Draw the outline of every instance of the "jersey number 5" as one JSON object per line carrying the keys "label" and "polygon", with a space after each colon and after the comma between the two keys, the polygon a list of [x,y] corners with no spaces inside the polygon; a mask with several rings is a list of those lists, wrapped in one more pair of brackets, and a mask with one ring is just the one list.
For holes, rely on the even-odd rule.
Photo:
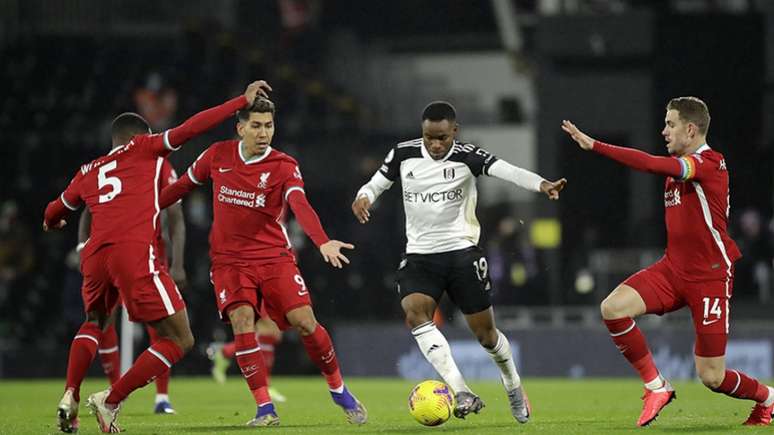
{"label": "jersey number 5", "polygon": [[107,176],[107,173],[117,167],[117,161],[114,160],[100,167],[98,175],[98,188],[100,191],[103,187],[110,186],[111,190],[105,194],[99,196],[98,201],[100,203],[105,203],[113,200],[122,190],[122,184],[120,178],[113,176]]}

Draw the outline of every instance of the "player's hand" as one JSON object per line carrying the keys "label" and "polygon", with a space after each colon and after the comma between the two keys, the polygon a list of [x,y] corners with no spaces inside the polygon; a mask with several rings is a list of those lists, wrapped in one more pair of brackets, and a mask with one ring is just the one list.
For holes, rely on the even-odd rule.
{"label": "player's hand", "polygon": [[542,181],[540,187],[540,191],[547,195],[551,200],[559,200],[559,192],[561,192],[567,183],[567,180],[564,178],[559,179],[559,180],[551,182],[546,180]]}
{"label": "player's hand", "polygon": [[568,120],[563,120],[561,128],[567,133],[569,134],[571,138],[577,142],[581,148],[585,150],[589,150],[593,149],[594,139],[584,133],[576,127],[573,123]]}
{"label": "player's hand", "polygon": [[361,196],[355,200],[352,204],[352,210],[355,216],[362,225],[369,221],[370,215],[369,209],[371,204],[367,196]]}
{"label": "player's hand", "polygon": [[179,266],[173,265],[170,269],[170,275],[173,280],[176,284],[179,289],[185,289],[187,286],[187,275],[184,268]]}
{"label": "player's hand", "polygon": [[54,229],[60,229],[64,227],[68,223],[63,219],[61,219],[56,225],[49,227],[44,220],[43,225],[43,231],[47,232]]}
{"label": "player's hand", "polygon": [[354,249],[354,245],[336,240],[329,240],[329,241],[321,245],[319,249],[325,261],[333,266],[337,268],[342,268],[343,266],[342,262],[348,264],[351,262],[340,252],[341,248]]}
{"label": "player's hand", "polygon": [[255,100],[257,95],[260,95],[261,97],[268,98],[267,92],[272,90],[271,86],[265,81],[259,80],[260,81],[255,81],[249,84],[246,89],[244,95],[248,102],[248,106],[252,105]]}

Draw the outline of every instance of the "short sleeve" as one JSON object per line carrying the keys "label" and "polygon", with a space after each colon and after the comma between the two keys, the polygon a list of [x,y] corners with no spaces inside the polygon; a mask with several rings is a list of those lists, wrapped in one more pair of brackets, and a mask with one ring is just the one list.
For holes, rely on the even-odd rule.
{"label": "short sleeve", "polygon": [[132,139],[134,146],[138,147],[149,154],[156,156],[165,157],[173,151],[176,151],[180,147],[172,147],[170,144],[168,139],[169,131],[165,131],[164,133],[154,134],[146,134],[134,136]]}
{"label": "short sleeve", "polygon": [[681,173],[679,178],[684,181],[693,180],[700,180],[705,179],[720,170],[726,170],[726,165],[725,160],[721,158],[719,161],[714,159],[709,159],[699,154],[693,154],[686,156],[676,158],[680,164],[681,168]]}
{"label": "short sleeve", "polygon": [[60,197],[65,207],[72,211],[77,210],[83,203],[81,191],[81,186],[83,178],[82,172],[78,171]]}
{"label": "short sleeve", "polygon": [[389,181],[394,181],[398,178],[399,174],[400,166],[400,159],[396,158],[396,154],[399,152],[397,146],[388,152],[381,167],[378,171],[384,175]]}
{"label": "short sleeve", "polygon": [[212,162],[215,154],[215,147],[211,146],[201,153],[195,162],[191,165],[187,171],[187,175],[195,184],[200,185],[210,178]]}
{"label": "short sleeve", "polygon": [[283,197],[286,201],[291,192],[298,190],[304,193],[304,182],[298,163],[294,161],[283,164],[288,174],[285,180],[283,188]]}
{"label": "short sleeve", "polygon": [[469,167],[474,176],[489,175],[488,170],[494,162],[498,160],[498,158],[489,152],[482,148],[475,146],[468,154],[465,160],[466,165]]}

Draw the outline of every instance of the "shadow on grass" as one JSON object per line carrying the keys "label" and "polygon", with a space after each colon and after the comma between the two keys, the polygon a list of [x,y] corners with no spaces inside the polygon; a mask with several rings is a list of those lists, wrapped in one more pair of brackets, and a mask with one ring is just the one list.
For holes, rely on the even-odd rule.
{"label": "shadow on grass", "polygon": [[648,429],[650,432],[671,433],[687,433],[706,432],[729,433],[733,432],[742,428],[744,426],[738,425],[717,425],[703,424],[705,425],[700,425],[681,427],[652,427]]}
{"label": "shadow on grass", "polygon": [[480,424],[461,426],[446,426],[442,428],[424,428],[420,425],[402,428],[383,428],[378,432],[387,433],[416,433],[424,429],[435,430],[446,432],[462,432],[486,434],[488,429],[492,430],[499,429],[516,428],[515,424],[511,423],[503,423],[501,424]]}
{"label": "shadow on grass", "polygon": [[273,430],[292,429],[311,428],[318,429],[334,427],[338,425],[332,424],[311,423],[309,424],[286,424],[282,423],[280,426],[268,427],[255,427],[244,425],[224,425],[202,426],[187,426],[179,427],[182,433],[225,433],[247,431],[254,431],[264,429]]}

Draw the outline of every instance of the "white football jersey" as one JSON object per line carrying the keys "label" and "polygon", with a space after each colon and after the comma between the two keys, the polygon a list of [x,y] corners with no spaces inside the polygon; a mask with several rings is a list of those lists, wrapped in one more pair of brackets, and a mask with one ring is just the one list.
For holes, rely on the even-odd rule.
{"label": "white football jersey", "polygon": [[480,225],[476,216],[477,194],[476,177],[483,174],[488,176],[488,170],[497,158],[485,150],[474,145],[455,141],[446,156],[440,160],[435,160],[428,154],[421,138],[397,144],[387,155],[383,165],[370,181],[359,191],[358,196],[366,195],[372,203],[400,177],[403,190],[402,195],[405,210],[407,246],[406,253],[425,254],[445,252],[462,249],[477,245],[480,235]]}

